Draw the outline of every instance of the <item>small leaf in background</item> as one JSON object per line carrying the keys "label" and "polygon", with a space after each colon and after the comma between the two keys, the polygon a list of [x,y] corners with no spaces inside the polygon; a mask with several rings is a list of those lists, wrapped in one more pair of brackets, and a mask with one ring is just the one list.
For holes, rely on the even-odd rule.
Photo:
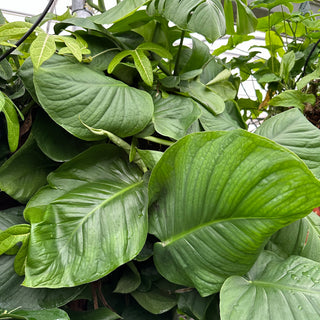
{"label": "small leaf in background", "polygon": [[292,51],[290,51],[283,55],[280,65],[280,76],[287,84],[290,75],[290,71],[291,71],[295,64],[295,53]]}
{"label": "small leaf in background", "polygon": [[80,46],[77,40],[71,37],[65,36],[59,36],[58,39],[64,42],[67,47],[76,59],[80,62],[82,61],[82,51]]}
{"label": "small leaf in background", "polygon": [[39,149],[32,135],[31,134],[25,144],[0,167],[0,188],[14,199],[22,203],[26,203],[37,190],[47,183],[46,179],[48,174],[57,167],[56,163],[46,157]]}
{"label": "small leaf in background", "polygon": [[196,81],[192,81],[185,84],[181,84],[181,89],[182,91],[187,93],[193,98],[197,101],[204,105],[207,109],[215,114],[219,114],[223,112],[225,108],[225,104],[223,98],[218,95],[214,92],[208,87],[200,82]]}
{"label": "small leaf in background", "polygon": [[56,48],[54,37],[45,33],[40,33],[37,37],[32,43],[30,49],[30,56],[33,63],[35,69],[38,69],[44,61],[48,60],[55,52]]}
{"label": "small leaf in background", "polygon": [[70,318],[70,320],[114,320],[123,319],[119,315],[107,308],[99,308],[99,309],[88,311],[78,311],[68,310],[68,314]]}
{"label": "small leaf in background", "polygon": [[169,60],[173,59],[172,55],[168,50],[157,44],[152,42],[146,42],[141,44],[135,49],[147,50],[155,53],[160,56],[160,57],[169,59]]}
{"label": "small leaf in background", "polygon": [[147,85],[151,87],[153,84],[153,73],[152,66],[150,61],[142,49],[136,49],[131,51],[132,58],[133,56],[134,63],[142,79]]}
{"label": "small leaf in background", "polygon": [[154,103],[155,109],[153,118],[154,126],[157,132],[164,136],[166,136],[177,140],[181,138],[187,134],[187,130],[192,124],[192,123],[198,119],[201,113],[200,109],[198,107],[196,102],[189,98],[181,96],[173,95],[169,95],[169,97],[164,99],[159,96],[155,98]]}
{"label": "small leaf in background", "polygon": [[12,314],[14,319],[18,316],[23,318],[21,319],[32,320],[46,320],[50,319],[65,320],[70,320],[68,314],[64,311],[60,309],[54,308],[56,309],[49,309],[32,311],[24,310],[17,310],[12,312],[11,314]]}
{"label": "small leaf in background", "polygon": [[320,263],[320,218],[314,211],[306,217],[294,222],[288,226],[281,229],[274,234],[270,239],[265,248],[266,249],[274,252],[282,257],[286,258],[292,255],[296,255],[304,257],[315,261]]}
{"label": "small leaf in background", "polygon": [[[10,80],[13,74],[12,66],[11,65],[7,59],[3,59],[0,63],[0,78],[4,80]],[[0,42],[0,45],[4,45],[5,44],[1,44]]]}
{"label": "small leaf in background", "polygon": [[320,151],[320,130],[309,122],[299,110],[295,109],[291,109],[274,116],[263,122],[261,126],[254,133],[266,137],[289,149],[299,156],[306,164],[316,177],[318,179],[320,179],[320,161],[319,157]]}
{"label": "small leaf in background", "polygon": [[120,52],[110,61],[108,68],[108,73],[111,74],[115,68],[121,61],[121,60],[130,55],[131,55],[132,51],[133,50],[125,50]]}
{"label": "small leaf in background", "polygon": [[1,232],[0,233],[0,255],[4,254],[6,251],[10,249],[18,243],[20,242],[24,242],[29,235],[30,231],[30,225],[26,224],[21,224],[19,225],[15,225]]}
{"label": "small leaf in background", "polygon": [[297,89],[300,90],[304,88],[307,84],[313,80],[318,79],[320,78],[320,70],[319,66],[316,70],[300,79],[297,83]]}
{"label": "small leaf in background", "polygon": [[284,45],[283,42],[282,38],[274,31],[268,31],[265,38],[266,46],[271,54],[272,57],[275,57],[277,52],[281,57],[283,56],[285,52],[283,48]]}
{"label": "small leaf in background", "polygon": [[19,141],[20,126],[16,108],[14,104],[11,99],[2,93],[0,91],[0,112],[4,113],[6,119],[7,129],[8,142],[9,146],[11,152],[15,152],[18,147]]}
{"label": "small leaf in background", "polygon": [[131,294],[138,303],[145,309],[150,312],[154,314],[161,314],[173,308],[177,304],[177,300],[175,295],[171,295],[166,292],[155,287],[152,287],[151,290],[146,292],[138,291],[131,292]]}
{"label": "small leaf in background", "polygon": [[233,276],[227,279],[223,285],[220,294],[221,320],[236,320],[267,319],[284,319],[288,320],[305,319],[317,319],[320,313],[320,306],[318,302],[320,298],[320,263],[298,256],[291,256],[285,260],[282,259],[271,252],[263,251],[247,277]]}
{"label": "small leaf in background", "polygon": [[160,159],[163,154],[162,152],[153,150],[144,150],[138,149],[138,152],[142,160],[151,171]]}
{"label": "small leaf in background", "polygon": [[124,272],[117,285],[114,291],[116,293],[129,293],[136,290],[139,286],[141,283],[141,279],[138,270],[134,264],[135,263],[129,262],[126,266]]}
{"label": "small leaf in background", "polygon": [[303,93],[303,92],[295,90],[286,90],[273,98],[269,101],[269,105],[275,106],[290,107],[296,107],[302,110],[303,111],[305,107],[305,103],[307,103],[314,104],[316,100],[315,96],[312,94]]}

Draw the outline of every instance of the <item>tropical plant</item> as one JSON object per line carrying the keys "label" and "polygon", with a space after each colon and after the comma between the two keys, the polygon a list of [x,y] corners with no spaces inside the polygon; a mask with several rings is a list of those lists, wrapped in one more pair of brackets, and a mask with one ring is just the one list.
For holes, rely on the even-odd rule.
{"label": "tropical plant", "polygon": [[[192,0],[124,0],[106,12],[102,1],[87,3],[102,13],[88,18],[79,18],[66,13],[60,18],[47,15],[46,19],[56,18],[55,35],[49,35],[39,28],[14,52],[0,62],[0,104],[1,118],[0,155],[0,185],[2,198],[0,216],[0,319],[138,319],[223,319],[314,319],[320,316],[320,240],[319,217],[311,211],[320,205],[320,132],[301,112],[307,101],[311,106],[315,100],[301,100],[301,105],[283,105],[289,109],[267,120],[253,133],[248,132],[243,114],[248,109],[236,95],[244,73],[239,63],[240,59],[229,62],[210,53],[208,45],[198,37],[213,42],[227,32],[234,43],[250,38],[249,34],[262,24],[243,0],[221,2]],[[290,85],[299,74],[306,90],[316,82],[316,59],[292,60],[293,49],[282,55],[271,55],[272,62],[280,67],[277,85]],[[0,37],[2,53],[27,31],[34,21],[7,23],[1,15]],[[248,63],[249,73],[258,65],[270,66],[267,61]],[[298,19],[316,24],[314,19],[297,14]],[[290,8],[290,2],[276,0],[267,3],[284,4]],[[271,40],[269,50],[281,51]],[[243,61],[250,61],[256,54],[249,54]],[[81,27],[76,31],[68,31],[70,26]],[[299,46],[298,35],[291,47]],[[236,4],[237,18],[232,12]],[[274,81],[265,81],[272,87]]]}

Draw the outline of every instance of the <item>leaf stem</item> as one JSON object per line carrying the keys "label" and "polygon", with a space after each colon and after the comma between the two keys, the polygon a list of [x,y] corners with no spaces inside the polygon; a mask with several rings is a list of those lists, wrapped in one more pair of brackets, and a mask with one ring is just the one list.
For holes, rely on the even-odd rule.
{"label": "leaf stem", "polygon": [[178,50],[175,63],[174,71],[174,75],[177,75],[178,73],[178,71],[180,59],[183,43],[185,35],[185,31],[183,30],[181,34],[179,47]]}
{"label": "leaf stem", "polygon": [[105,5],[104,0],[98,0],[98,4],[101,12],[105,12],[106,10],[106,9]]}
{"label": "leaf stem", "polygon": [[119,48],[112,48],[110,49],[105,50],[101,52],[100,52],[97,54],[91,57],[93,59],[105,53],[116,50],[122,50]]}
{"label": "leaf stem", "polygon": [[169,146],[173,145],[175,143],[171,141],[170,141],[155,137],[151,136],[146,136],[148,137],[143,137],[143,139],[153,142],[164,145]]}
{"label": "leaf stem", "polygon": [[93,0],[88,0],[86,1],[88,5],[92,8],[97,10],[100,11],[100,10],[99,6],[93,3]]}

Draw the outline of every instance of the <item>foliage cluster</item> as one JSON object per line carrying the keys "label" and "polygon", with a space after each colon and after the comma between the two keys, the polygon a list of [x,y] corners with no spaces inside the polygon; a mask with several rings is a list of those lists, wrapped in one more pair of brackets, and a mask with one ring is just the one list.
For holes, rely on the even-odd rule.
{"label": "foliage cluster", "polygon": [[[311,211],[320,205],[320,137],[319,84],[320,74],[318,42],[320,23],[304,1],[258,0],[248,6],[245,0],[225,0],[223,6],[219,0],[124,0],[106,12],[102,1],[88,3],[101,13],[88,18],[79,18],[67,12],[61,16],[47,15],[44,21],[56,20],[55,34],[46,34],[40,27],[12,54],[0,62],[0,195],[7,200],[1,203],[0,222],[0,319],[75,320],[221,319],[226,320],[273,319],[315,319],[320,317],[320,237],[319,217]],[[36,17],[23,22],[8,22],[0,15],[0,48],[2,53],[30,29]],[[263,31],[266,36],[265,45],[228,61],[220,57],[223,52],[253,38],[253,31]],[[256,99],[238,97],[239,86],[250,77],[254,77],[262,88],[256,92]],[[258,117],[264,111],[269,116],[254,133],[248,132],[246,122],[249,117]],[[225,34],[229,35],[228,43],[211,53],[208,45]],[[267,16],[256,19],[253,8],[264,8]],[[269,58],[260,58],[261,50],[267,50]],[[293,11],[293,3],[301,3],[299,11]],[[192,40],[192,46],[183,45],[186,38]]]}

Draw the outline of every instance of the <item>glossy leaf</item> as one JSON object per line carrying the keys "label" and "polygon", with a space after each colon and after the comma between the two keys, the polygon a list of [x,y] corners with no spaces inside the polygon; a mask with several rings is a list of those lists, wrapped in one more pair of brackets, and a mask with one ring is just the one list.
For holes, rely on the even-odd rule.
{"label": "glossy leaf", "polygon": [[136,290],[139,286],[141,282],[141,280],[140,275],[138,270],[132,262],[128,263],[126,268],[116,287],[114,291],[116,293],[129,293]]}
{"label": "glossy leaf", "polygon": [[125,50],[120,52],[111,60],[111,61],[108,67],[108,73],[110,73],[111,74],[115,68],[122,60],[123,59],[128,56],[131,55],[132,50]]}
{"label": "glossy leaf", "polygon": [[99,15],[94,16],[89,19],[95,23],[100,24],[109,24],[114,23],[129,16],[134,13],[138,9],[149,1],[145,0],[123,0],[116,6]]}
{"label": "glossy leaf", "polygon": [[284,319],[288,320],[305,319],[316,319],[320,313],[320,307],[318,302],[320,297],[320,263],[298,256],[291,256],[284,261],[271,253],[263,252],[255,265],[249,273],[248,278],[244,278],[239,276],[233,276],[227,279],[223,285],[220,295],[221,320],[238,320],[261,319],[262,314],[264,319]]}
{"label": "glossy leaf", "polygon": [[56,124],[45,112],[40,109],[37,113],[33,122],[32,129],[32,133],[40,150],[49,158],[55,161],[59,162],[63,162],[71,159],[89,147],[92,143],[88,142],[78,139]]}
{"label": "glossy leaf", "polygon": [[316,215],[317,214],[313,212],[307,216],[293,223],[288,226],[281,229],[272,236],[266,247],[267,250],[273,251],[277,254],[285,258],[291,255],[298,255],[315,261],[320,262],[320,217]]}
{"label": "glossy leaf", "polygon": [[14,199],[22,203],[26,203],[37,190],[46,184],[46,178],[49,173],[56,168],[56,163],[46,157],[39,149],[33,137],[29,136],[27,142],[13,155],[0,167],[0,188]]}
{"label": "glossy leaf", "polygon": [[138,149],[138,152],[142,160],[150,170],[152,170],[158,161],[159,161],[163,154],[162,152],[153,150],[142,150]]}
{"label": "glossy leaf", "polygon": [[[0,258],[0,308],[8,310],[12,310],[16,308],[20,308],[24,310],[36,310],[46,308],[54,308],[65,304],[72,300],[78,295],[80,294],[84,287],[67,288],[59,289],[35,289],[27,288],[21,285],[23,281],[24,277],[17,275],[14,269],[14,256],[1,255]],[[24,207],[17,207],[1,211],[0,212],[0,229],[4,230],[18,224],[25,224],[22,213]]]}
{"label": "glossy leaf", "polygon": [[164,16],[166,19],[171,21],[176,24],[179,28],[204,35],[209,41],[213,41],[225,34],[225,21],[223,8],[220,1],[216,0],[169,0],[159,1],[153,0],[149,6],[149,14],[154,15],[159,14]]}
{"label": "glossy leaf", "polygon": [[34,81],[37,95],[41,105],[53,120],[65,129],[75,136],[85,140],[96,140],[100,138],[85,127],[81,121],[85,122],[89,127],[100,128],[122,137],[129,136],[139,132],[148,124],[151,119],[153,111],[153,105],[151,97],[148,93],[128,86],[121,82],[106,76],[103,73],[97,72],[83,65],[69,62],[66,58],[61,64],[50,64],[39,68],[34,75]]}
{"label": "glossy leaf", "polygon": [[118,148],[111,145],[100,144],[91,148],[61,166],[48,177],[49,186],[44,188],[30,200],[25,212],[26,219],[31,222],[31,231],[24,285],[32,287],[48,287],[52,288],[73,286],[93,281],[101,278],[123,264],[133,259],[142,248],[145,241],[147,228],[145,184],[143,180],[141,171],[134,165],[128,163],[126,154]]}
{"label": "glossy leaf", "polygon": [[314,95],[312,94],[303,93],[303,92],[295,90],[287,90],[272,98],[269,103],[269,104],[275,106],[292,107],[296,107],[302,110],[304,110],[305,105],[303,104],[307,103],[314,104],[316,99]]}
{"label": "glossy leaf", "polygon": [[40,33],[37,37],[32,43],[30,47],[30,56],[33,63],[35,69],[37,69],[41,66],[43,62],[47,60],[55,53],[56,47],[55,42],[53,36],[49,35],[45,33]]}
{"label": "glossy leaf", "polygon": [[273,117],[262,123],[262,124],[255,132],[255,133],[273,140],[294,152],[302,159],[317,178],[320,179],[320,161],[319,157],[320,147],[320,131],[307,120],[299,110],[295,109],[291,109]]}
{"label": "glossy leaf", "polygon": [[180,140],[166,151],[152,172],[149,183],[150,221],[149,231],[161,241],[154,246],[154,261],[159,272],[170,281],[176,283],[196,288],[203,297],[218,291],[225,279],[234,274],[241,275],[248,271],[255,261],[267,238],[280,228],[308,214],[320,201],[320,183],[297,156],[271,141],[242,130],[236,130],[231,132],[213,132],[192,134]]}
{"label": "glossy leaf", "polygon": [[20,225],[15,225],[10,227],[7,229],[0,232],[0,255],[4,254],[6,251],[10,249],[18,243],[24,241],[28,236],[30,232],[30,225],[26,224],[18,224]]}
{"label": "glossy leaf", "polygon": [[200,114],[200,110],[197,105],[192,99],[180,96],[170,95],[166,99],[159,97],[155,98],[154,105],[155,105],[154,120],[154,126],[157,132],[164,136],[167,136],[176,140],[181,138],[187,134],[187,131],[191,124],[199,118]]}

